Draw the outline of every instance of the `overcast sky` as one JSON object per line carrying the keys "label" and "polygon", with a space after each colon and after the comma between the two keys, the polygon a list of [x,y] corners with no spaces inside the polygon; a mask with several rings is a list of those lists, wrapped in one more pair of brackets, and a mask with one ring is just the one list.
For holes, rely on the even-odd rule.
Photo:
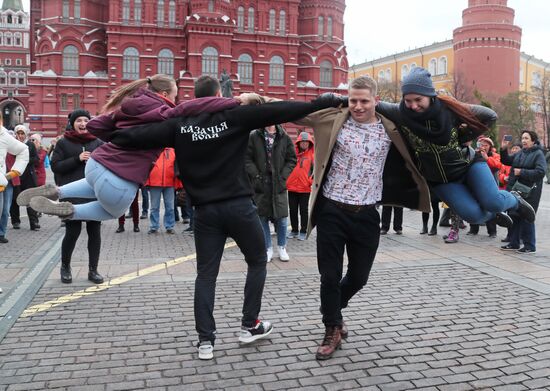
{"label": "overcast sky", "polygon": [[[418,1],[404,0],[386,0],[382,1],[366,0],[346,0],[345,25],[345,41],[350,65],[356,64],[437,42],[452,39],[453,29],[462,25],[462,12],[468,5],[468,0],[422,0]],[[522,51],[550,63],[550,0],[508,0],[508,6],[516,10],[514,24],[522,28]]]}
{"label": "overcast sky", "polygon": [[[386,0],[382,1],[368,0],[347,0],[345,16],[345,40],[347,48],[349,65],[355,64],[452,38],[453,29],[462,25],[462,10],[467,7],[468,0]],[[509,0],[508,5],[516,10],[515,24],[522,28],[522,51],[550,63],[550,0]],[[29,0],[23,0],[25,10],[29,11]]]}

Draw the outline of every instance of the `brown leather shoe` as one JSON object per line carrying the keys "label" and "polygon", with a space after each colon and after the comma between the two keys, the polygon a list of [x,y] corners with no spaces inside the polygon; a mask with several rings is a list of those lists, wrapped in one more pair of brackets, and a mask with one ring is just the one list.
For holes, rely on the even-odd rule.
{"label": "brown leather shoe", "polygon": [[338,326],[327,326],[325,331],[325,335],[323,340],[316,353],[316,360],[325,360],[331,358],[335,351],[341,347],[341,342],[342,338],[341,333],[341,328]]}
{"label": "brown leather shoe", "polygon": [[342,321],[342,323],[341,327],[340,332],[342,339],[347,339],[348,335],[348,328],[344,321]]}

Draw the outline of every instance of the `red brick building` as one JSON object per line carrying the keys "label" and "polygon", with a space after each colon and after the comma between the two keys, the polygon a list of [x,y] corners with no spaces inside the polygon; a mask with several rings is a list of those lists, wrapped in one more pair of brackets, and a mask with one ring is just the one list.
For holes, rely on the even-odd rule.
{"label": "red brick building", "polygon": [[52,137],[64,128],[67,116],[74,108],[83,107],[94,113],[98,112],[113,89],[129,81],[158,73],[172,74],[179,83],[179,99],[191,99],[193,95],[193,82],[199,75],[208,74],[218,77],[225,69],[232,79],[233,93],[254,91],[267,95],[288,99],[307,100],[323,92],[346,87],[348,66],[343,34],[343,19],[345,0],[137,0],[31,0],[31,31],[35,31],[36,41],[31,49],[30,102],[28,119],[32,130],[41,131]]}
{"label": "red brick building", "polygon": [[24,122],[28,108],[29,96],[27,84],[27,75],[30,68],[29,47],[29,14],[24,11],[21,0],[3,0],[0,12],[0,109],[4,126],[9,129],[13,129],[16,125]]}

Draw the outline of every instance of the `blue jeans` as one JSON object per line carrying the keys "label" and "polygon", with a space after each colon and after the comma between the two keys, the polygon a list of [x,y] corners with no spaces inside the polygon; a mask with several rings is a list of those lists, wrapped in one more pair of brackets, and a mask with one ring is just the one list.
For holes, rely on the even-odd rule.
{"label": "blue jeans", "polygon": [[60,199],[69,198],[82,198],[96,200],[83,204],[74,205],[75,211],[71,220],[89,220],[100,221],[112,219],[117,219],[126,212],[135,197],[139,185],[119,177],[99,163],[92,159],[89,159],[86,164],[85,171],[85,178],[60,187],[59,189]]}
{"label": "blue jeans", "polygon": [[5,188],[4,192],[0,192],[0,236],[5,236],[7,231],[7,226],[9,215],[10,208],[12,201],[13,191],[13,187],[10,181]]}
{"label": "blue jeans", "polygon": [[174,199],[174,187],[149,187],[150,197],[150,229],[157,231],[160,225],[160,198],[162,194],[164,201],[164,206],[165,210],[163,222],[164,222],[165,229],[173,229],[175,222]]}
{"label": "blue jeans", "polygon": [[509,245],[515,248],[520,248],[520,238],[526,248],[532,250],[536,250],[536,243],[535,224],[528,222],[524,219],[513,217],[514,224],[510,230],[509,235],[510,240]]}
{"label": "blue jeans", "polygon": [[485,162],[478,162],[471,165],[468,170],[463,182],[454,182],[436,185],[432,189],[433,193],[444,202],[457,214],[463,219],[473,224],[481,224],[494,218],[496,213],[506,211],[510,209],[515,210],[518,206],[518,202],[515,196],[506,191],[498,189],[493,175]]}
{"label": "blue jeans", "polygon": [[[277,236],[277,242],[278,246],[282,247],[286,247],[287,241],[287,226],[288,228],[287,216],[279,219],[275,219],[274,223]],[[270,218],[260,216],[260,220],[262,225],[266,246],[266,248],[272,247],[272,243],[271,238],[269,224]]]}

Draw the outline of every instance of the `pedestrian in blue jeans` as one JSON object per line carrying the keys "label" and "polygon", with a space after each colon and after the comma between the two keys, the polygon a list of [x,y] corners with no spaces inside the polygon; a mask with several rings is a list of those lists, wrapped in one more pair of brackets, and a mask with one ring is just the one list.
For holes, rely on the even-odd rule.
{"label": "pedestrian in blue jeans", "polygon": [[486,107],[477,105],[467,105],[447,96],[436,95],[430,72],[420,67],[415,67],[403,80],[401,88],[404,97],[399,104],[380,102],[376,110],[394,122],[414,150],[419,170],[431,186],[433,193],[465,220],[474,224],[481,224],[493,218],[499,226],[512,227],[513,221],[504,211],[516,212],[531,223],[535,218],[535,212],[531,206],[519,196],[498,189],[494,177],[485,161],[471,149],[465,145],[488,130],[497,118],[496,112]]}

